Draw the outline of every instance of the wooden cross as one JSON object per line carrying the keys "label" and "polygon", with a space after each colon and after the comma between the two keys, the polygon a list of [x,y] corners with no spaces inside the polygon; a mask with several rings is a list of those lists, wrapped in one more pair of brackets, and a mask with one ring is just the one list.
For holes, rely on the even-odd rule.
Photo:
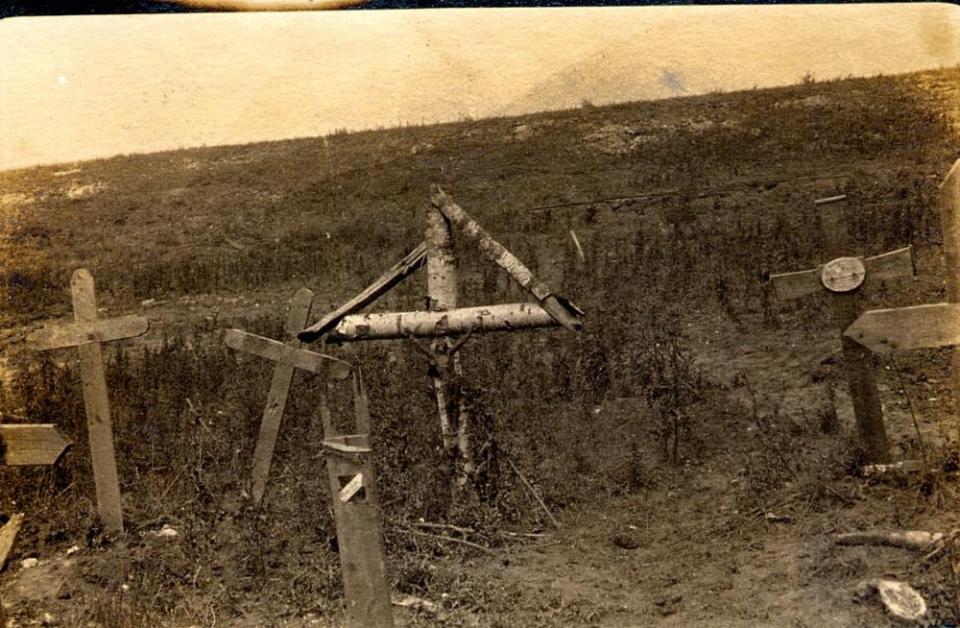
{"label": "wooden cross", "polygon": [[[413,338],[435,338],[431,350],[433,367],[441,363],[450,368],[431,370],[445,451],[459,451],[464,473],[459,479],[461,486],[474,467],[470,450],[470,419],[467,406],[459,396],[457,383],[462,377],[457,338],[466,334],[563,326],[570,331],[580,331],[584,313],[567,299],[555,294],[509,251],[498,242],[440,188],[434,185],[431,204],[426,213],[425,241],[358,295],[298,335],[306,343],[325,337],[328,344],[362,340]],[[464,308],[457,307],[457,260],[453,245],[453,226],[473,245],[481,255],[498,266],[537,301],[532,303],[516,303]],[[356,314],[425,264],[427,272],[428,311]]]}
{"label": "wooden cross", "polygon": [[224,343],[235,350],[253,354],[276,362],[271,386],[268,396],[254,453],[252,472],[252,499],[255,505],[259,505],[263,498],[282,418],[289,392],[294,370],[297,368],[315,373],[326,373],[331,367],[344,377],[350,372],[346,364],[324,355],[302,349],[301,342],[293,335],[302,329],[308,319],[314,295],[309,289],[299,289],[291,299],[284,330],[294,338],[284,343],[234,329],[226,331]]}
{"label": "wooden cross", "polygon": [[[841,256],[849,244],[849,237],[841,214],[830,209],[828,205],[845,200],[845,195],[815,201],[821,208],[820,218],[827,245],[827,254],[836,258],[817,268],[803,271],[770,275],[779,299],[790,299],[825,290],[831,294],[835,321],[840,329],[843,354],[843,361],[854,409],[859,434],[869,462],[886,462],[889,455],[889,447],[883,420],[883,411],[869,352],[842,333],[860,314],[860,292],[863,286],[873,281],[913,275],[914,271],[912,247],[907,247],[877,256],[866,258]],[[824,426],[828,432],[837,429],[835,425]]]}
{"label": "wooden cross", "polygon": [[101,343],[139,336],[148,330],[148,320],[138,316],[127,316],[114,319],[98,320],[93,276],[85,269],[77,269],[71,277],[71,289],[75,318],[75,323],[39,329],[27,338],[39,351],[75,347],[78,351],[93,469],[97,495],[98,512],[106,532],[119,534],[123,532],[123,521],[108,394],[104,371]]}
{"label": "wooden cross", "polygon": [[[294,368],[300,368],[333,380],[344,380],[352,374],[354,384],[355,434],[341,435],[336,433],[325,395],[321,402],[324,442],[344,585],[347,619],[350,626],[392,627],[389,586],[386,575],[381,518],[375,486],[375,473],[370,446],[369,402],[359,372],[338,359],[301,348],[301,341],[295,338],[284,343],[233,329],[226,332],[225,343],[233,349],[257,355],[277,362],[254,455],[252,497],[258,505],[263,495]],[[302,288],[292,298],[285,328],[291,334],[303,328],[309,314],[314,293]]]}
{"label": "wooden cross", "polygon": [[[960,159],[954,165],[941,185],[939,200],[943,233],[943,252],[946,269],[946,291],[947,301],[943,303],[867,311],[854,321],[845,332],[845,338],[877,353],[922,348],[934,348],[960,345]],[[955,393],[960,392],[960,351],[953,350],[952,376]]]}

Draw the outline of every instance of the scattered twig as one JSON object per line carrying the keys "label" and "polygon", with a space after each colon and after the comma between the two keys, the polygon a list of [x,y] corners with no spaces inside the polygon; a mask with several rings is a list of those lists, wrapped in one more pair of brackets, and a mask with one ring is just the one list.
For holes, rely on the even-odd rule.
{"label": "scattered twig", "polygon": [[549,510],[537,491],[519,470],[510,458],[505,456],[506,461],[511,468],[517,475],[540,506],[555,528],[559,529],[562,527]]}
{"label": "scattered twig", "polygon": [[494,551],[487,547],[467,540],[443,535],[435,534],[409,529],[397,528],[395,531],[421,537],[434,539],[435,540],[456,543],[476,549],[490,555],[497,555]]}
{"label": "scattered twig", "polygon": [[427,522],[415,522],[413,525],[424,528],[446,529],[455,531],[464,534],[475,534],[478,532],[473,529],[447,524]]}
{"label": "scattered twig", "polygon": [[917,551],[925,551],[942,542],[944,535],[938,532],[914,531],[897,531],[895,532],[853,532],[838,534],[835,538],[835,542],[840,545],[881,545]]}

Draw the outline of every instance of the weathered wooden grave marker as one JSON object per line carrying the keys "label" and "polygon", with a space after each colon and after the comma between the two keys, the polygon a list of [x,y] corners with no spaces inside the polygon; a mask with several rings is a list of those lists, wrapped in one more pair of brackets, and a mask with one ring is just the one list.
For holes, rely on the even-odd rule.
{"label": "weathered wooden grave marker", "polygon": [[334,512],[345,597],[345,608],[348,625],[358,628],[389,628],[393,626],[389,584],[387,577],[382,523],[370,437],[369,404],[359,370],[353,370],[355,422],[353,434],[337,434],[330,417],[325,398],[322,402],[325,428],[324,446]]}
{"label": "weathered wooden grave marker", "polygon": [[126,316],[114,319],[98,319],[93,276],[85,269],[78,269],[71,276],[71,289],[75,318],[75,323],[40,329],[30,335],[27,340],[40,351],[74,347],[78,350],[93,469],[97,495],[98,513],[106,531],[110,533],[123,533],[123,522],[108,393],[106,384],[101,346],[103,342],[140,336],[146,332],[149,325],[147,319],[139,316]]}
{"label": "weathered wooden grave marker", "polygon": [[[17,534],[21,526],[24,517],[23,513],[16,513],[0,528],[0,569],[1,571],[13,546]],[[0,609],[1,614],[3,609]]]}
{"label": "weathered wooden grave marker", "polygon": [[[920,348],[934,348],[960,345],[960,160],[957,160],[941,185],[939,199],[943,232],[943,252],[946,269],[946,302],[942,303],[866,311],[849,326],[845,333],[845,338],[858,343],[868,350],[879,353]],[[955,394],[960,393],[960,351],[954,350],[952,369],[953,389]]]}
{"label": "weathered wooden grave marker", "polygon": [[326,374],[331,367],[344,378],[349,374],[349,366],[332,358],[301,348],[302,344],[294,335],[307,323],[314,295],[309,289],[299,289],[291,299],[284,330],[294,338],[284,343],[234,329],[228,330],[224,338],[225,344],[235,350],[256,355],[276,362],[274,373],[255,449],[252,470],[252,501],[259,506],[264,495],[281,422],[294,372],[296,368],[319,374]]}
{"label": "weathered wooden grave marker", "polygon": [[[445,451],[459,453],[464,471],[458,482],[462,485],[474,468],[470,447],[470,417],[457,387],[463,372],[457,351],[472,333],[511,331],[561,326],[572,331],[580,330],[584,313],[568,300],[555,294],[509,251],[499,243],[441,189],[434,185],[426,218],[425,241],[358,295],[298,335],[305,342],[313,342],[324,336],[329,344],[363,340],[436,338],[428,353],[433,353],[431,375],[433,380]],[[463,308],[457,308],[457,260],[453,245],[453,225],[474,245],[484,258],[496,264],[519,285],[536,299],[537,303],[515,303]],[[427,268],[428,311],[355,314],[425,264]]]}
{"label": "weathered wooden grave marker", "polygon": [[[838,257],[817,268],[796,272],[776,274],[770,276],[779,299],[792,299],[825,290],[831,293],[835,320],[840,330],[844,365],[860,438],[864,446],[867,458],[872,462],[886,462],[888,457],[888,442],[883,420],[883,411],[869,352],[845,335],[844,331],[860,314],[860,290],[872,281],[914,275],[912,247],[905,247],[888,253],[866,258],[841,256],[850,243],[843,216],[828,206],[846,200],[844,195],[814,201],[821,207],[820,220],[827,244],[827,255]],[[826,425],[826,431],[836,430],[836,425]]]}
{"label": "weathered wooden grave marker", "polygon": [[[277,363],[254,455],[253,474],[253,500],[259,504],[265,492],[266,483],[294,367],[321,375],[325,379],[344,380],[352,374],[354,399],[356,434],[340,435],[336,433],[324,393],[321,408],[327,464],[345,592],[347,621],[352,626],[389,627],[393,625],[383,546],[382,527],[375,485],[375,474],[369,440],[369,404],[359,371],[341,360],[301,348],[301,342],[295,338],[286,344],[231,328],[225,333],[225,343],[233,349],[267,358]],[[291,335],[304,327],[308,316],[314,293],[302,288],[292,299],[285,328]]]}

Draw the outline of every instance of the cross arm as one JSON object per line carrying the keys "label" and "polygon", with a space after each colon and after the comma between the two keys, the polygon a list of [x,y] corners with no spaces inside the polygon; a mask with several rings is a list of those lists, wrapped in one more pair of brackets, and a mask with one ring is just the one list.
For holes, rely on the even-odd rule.
{"label": "cross arm", "polygon": [[69,323],[64,325],[47,327],[35,331],[28,336],[27,341],[37,349],[43,351],[77,346],[95,342],[105,342],[139,336],[145,333],[149,327],[148,319],[138,316],[125,316],[121,318]]}
{"label": "cross arm", "polygon": [[234,329],[230,329],[225,334],[224,341],[226,345],[235,350],[248,353],[290,366],[321,375],[328,374],[335,379],[344,379],[349,376],[351,369],[349,364],[333,357],[303,349],[298,349],[277,341]]}
{"label": "cross arm", "polygon": [[952,303],[937,303],[899,308],[883,309],[866,311],[844,332],[845,336],[857,342],[873,352],[882,353],[898,350],[952,346],[960,344],[960,304]]}
{"label": "cross arm", "polygon": [[[913,276],[914,269],[913,246],[908,246],[893,251],[874,256],[861,259],[866,270],[866,281],[889,279],[905,276]],[[777,298],[781,300],[793,299],[815,293],[824,288],[821,278],[823,272],[824,264],[811,269],[793,272],[769,275],[775,290]]]}

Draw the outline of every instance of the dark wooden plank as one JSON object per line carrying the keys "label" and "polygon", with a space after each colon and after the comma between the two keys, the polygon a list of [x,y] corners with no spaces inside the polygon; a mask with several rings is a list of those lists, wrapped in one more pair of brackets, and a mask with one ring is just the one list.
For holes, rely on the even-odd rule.
{"label": "dark wooden plank", "polygon": [[23,513],[17,513],[12,516],[0,530],[0,570],[2,570],[12,548],[17,534],[21,526],[24,517]]}
{"label": "dark wooden plank", "polygon": [[230,329],[225,333],[224,340],[225,344],[233,349],[255,355],[297,368],[318,374],[326,374],[336,379],[344,379],[350,375],[350,365],[333,357],[303,349],[296,349],[278,341],[266,338],[235,329]]}
{"label": "dark wooden plank", "polygon": [[[938,199],[941,216],[943,235],[943,252],[945,264],[947,301],[951,303],[960,303],[960,160],[957,160],[941,184]],[[960,395],[960,349],[954,349],[951,364],[954,395]]]}
{"label": "dark wooden plank", "polygon": [[845,332],[845,337],[850,338],[874,353],[886,353],[891,351],[954,346],[960,344],[960,304],[952,303],[940,303],[906,307],[865,311]]}
{"label": "dark wooden plank", "polygon": [[[87,419],[99,515],[107,532],[118,534],[123,533],[123,521],[118,476],[115,457],[111,417],[100,342],[91,342],[77,347],[80,358],[80,368]],[[75,271],[71,280],[71,287],[75,317],[77,323],[89,323],[97,320],[97,314],[94,281],[90,273],[85,268]]]}
{"label": "dark wooden plank", "polygon": [[55,463],[66,449],[73,444],[71,440],[59,430],[57,426],[52,424],[0,424],[0,465],[51,465]]}
{"label": "dark wooden plank", "polygon": [[582,328],[582,311],[567,300],[558,297],[542,282],[536,278],[529,268],[498,242],[464,210],[459,206],[438,186],[433,186],[432,203],[443,215],[460,229],[460,233],[473,242],[484,257],[500,266],[519,285],[534,296],[551,316],[566,329],[576,331]]}
{"label": "dark wooden plank", "polygon": [[344,316],[354,313],[371,304],[407,277],[423,266],[426,258],[426,243],[422,243],[414,249],[360,293],[333,311],[327,314],[316,323],[298,333],[299,340],[309,343],[317,340],[330,330],[335,327]]}
{"label": "dark wooden plank", "polygon": [[[254,505],[259,505],[264,495],[277,439],[293,375],[294,367],[288,364],[278,363],[275,367],[270,390],[268,396],[254,453],[252,472],[252,497]],[[308,320],[314,294],[309,289],[300,289],[291,300],[286,321],[285,328],[291,335],[302,329]],[[300,348],[301,343],[295,336],[285,345],[295,350]]]}
{"label": "dark wooden plank", "polygon": [[27,337],[27,341],[37,350],[49,350],[72,347],[93,342],[105,342],[144,335],[150,325],[145,317],[131,315],[112,319],[77,322],[70,324],[47,327],[35,331]]}
{"label": "dark wooden plank", "polygon": [[[343,580],[347,625],[356,628],[391,628],[393,624],[389,584],[387,578],[381,514],[371,453],[361,452],[346,453],[341,447],[334,448],[327,446],[326,460],[336,525],[338,546]],[[343,448],[369,449],[369,441],[365,434],[327,439],[331,441],[343,440]]]}

